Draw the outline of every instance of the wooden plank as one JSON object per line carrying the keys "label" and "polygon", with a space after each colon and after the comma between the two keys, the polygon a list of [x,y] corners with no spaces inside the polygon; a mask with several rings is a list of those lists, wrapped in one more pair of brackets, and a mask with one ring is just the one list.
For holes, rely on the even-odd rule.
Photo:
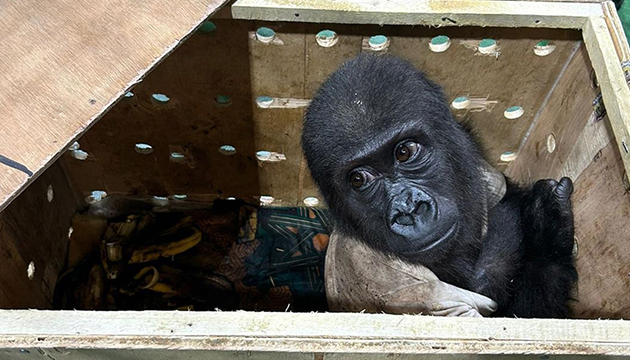
{"label": "wooden plank", "polygon": [[578,284],[578,301],[574,306],[577,317],[584,318],[630,318],[630,305],[627,300],[630,296],[630,249],[627,245],[630,234],[628,219],[630,212],[630,194],[623,184],[624,170],[620,154],[613,141],[594,157],[592,164],[585,170],[575,184],[574,203],[574,211],[578,249],[577,267],[580,278]]}
{"label": "wooden plank", "polygon": [[[68,242],[69,229],[77,204],[76,198],[59,163],[55,164],[46,171],[24,192],[10,205],[0,215],[0,308],[36,308],[45,309],[50,307],[54,288],[59,274],[65,265]],[[30,262],[35,266],[32,280],[27,276]]]}
{"label": "wooden plank", "polygon": [[[626,218],[630,210],[627,192],[623,184],[624,171],[622,157],[611,142],[614,137],[611,128],[615,122],[606,118],[597,120],[591,104],[597,95],[597,90],[592,87],[590,73],[591,64],[585,51],[580,51],[564,72],[549,100],[544,106],[540,116],[508,174],[520,181],[529,182],[542,178],[557,178],[568,175],[575,181],[575,192],[573,197],[576,231],[579,253],[577,264],[580,277],[578,286],[577,301],[574,305],[576,316],[582,318],[626,318],[630,316],[630,308],[624,300],[630,295],[630,287],[627,280],[630,269],[625,259],[629,256],[625,244],[629,236]],[[616,48],[608,47],[607,56],[613,67],[618,65],[619,55],[623,60],[624,46]],[[614,93],[612,102],[608,100],[612,93],[605,91],[601,78],[598,74],[606,104],[616,106]],[[595,52],[601,54],[604,50],[598,45],[590,45],[590,56]],[[553,152],[549,151],[548,138],[552,133],[555,139]],[[627,89],[624,82],[617,82],[622,96]],[[603,70],[600,56],[599,71]],[[629,102],[630,98],[625,98],[625,104]],[[613,113],[608,116],[620,116]],[[585,38],[590,35],[585,31]],[[602,211],[604,203],[606,211]]]}
{"label": "wooden plank", "polygon": [[607,1],[602,4],[602,8],[605,20],[611,36],[619,59],[623,62],[630,60],[630,49],[628,45],[628,40],[624,32],[623,26],[616,9],[615,4],[611,1]]}
{"label": "wooden plank", "polygon": [[242,312],[165,312],[153,311],[133,312],[129,311],[103,312],[71,311],[0,311],[0,349],[31,348],[57,348],[142,349],[250,351],[404,354],[474,354],[630,355],[630,321],[557,320],[534,320],[487,318],[465,318],[349,313],[266,313]]}
{"label": "wooden plank", "polygon": [[[41,360],[44,355],[47,359],[66,360],[110,360],[114,359],[155,360],[185,359],[190,360],[233,360],[237,359],[258,360],[384,360],[394,358],[402,360],[426,360],[428,355],[418,354],[396,354],[332,353],[257,351],[215,351],[193,350],[171,350],[137,349],[133,350],[121,349],[78,349],[56,348],[52,349],[32,348],[25,349],[0,349],[0,360],[11,359],[29,360],[33,359]],[[431,355],[428,359],[473,360],[538,360],[540,355],[489,355],[477,354],[473,355],[459,354],[442,354],[440,355]],[[554,359],[563,360],[584,360],[585,356],[558,356]],[[610,360],[620,360],[627,357],[615,356],[597,357],[592,356],[588,359],[599,358]]]}
{"label": "wooden plank", "polygon": [[54,360],[110,360],[114,359],[119,360],[123,359],[144,360],[167,360],[176,359],[199,360],[235,360],[239,359],[256,360],[317,360],[312,353],[290,353],[268,352],[234,351],[214,351],[192,350],[157,350],[147,349],[143,350],[109,349],[53,349],[30,348],[26,349],[0,349],[0,360],[11,359],[29,360],[34,359],[39,360],[43,359]]}
{"label": "wooden plank", "polygon": [[583,30],[584,40],[600,86],[606,109],[626,171],[630,170],[630,90],[619,61],[625,60],[619,58],[616,47],[629,47],[626,41],[615,41],[614,34],[610,32],[607,22],[617,22],[618,18],[591,17]]}
{"label": "wooden plank", "polygon": [[525,1],[475,0],[420,0],[411,2],[406,0],[381,0],[371,1],[351,0],[341,1],[293,0],[238,0],[232,7],[232,14],[234,18],[250,20],[284,21],[356,24],[454,26],[474,25],[479,26],[560,28],[581,28],[589,16],[595,16],[603,13],[600,4],[594,3],[541,2]]}
{"label": "wooden plank", "polygon": [[0,138],[0,155],[26,167],[31,174],[3,165],[0,174],[0,211],[63,153],[66,149],[124,94],[129,87],[136,83],[206,18],[227,1],[221,0],[156,1],[140,4],[131,0],[119,0],[115,6],[107,2],[57,0],[45,2],[29,0],[18,2],[5,2],[0,18],[0,26],[3,30],[0,46],[3,50],[0,54],[0,102],[6,105],[0,108],[0,117],[4,123]]}
{"label": "wooden plank", "polygon": [[[305,99],[305,38],[304,24],[268,23],[252,23],[252,33],[249,40],[249,56],[252,76],[251,85],[253,99],[262,96],[277,98]],[[291,108],[263,108],[253,105],[253,119],[255,126],[255,134],[254,141],[257,151],[277,152],[285,156],[286,160],[275,162],[261,162],[258,171],[260,196],[272,196],[275,200],[272,205],[277,206],[298,206],[299,176],[302,165],[302,153],[300,143],[300,137],[302,126],[302,118],[305,107]],[[258,27],[268,27],[274,30],[282,45],[266,44],[256,40],[254,33]]]}

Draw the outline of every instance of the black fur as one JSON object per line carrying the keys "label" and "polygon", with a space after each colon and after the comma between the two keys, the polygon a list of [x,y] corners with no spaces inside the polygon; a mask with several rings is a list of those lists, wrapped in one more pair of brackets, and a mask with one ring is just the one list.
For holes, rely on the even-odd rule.
{"label": "black fur", "polygon": [[[443,281],[490,296],[500,304],[496,316],[541,317],[566,317],[570,315],[568,303],[572,286],[577,278],[572,256],[573,241],[573,218],[570,199],[572,187],[570,179],[540,181],[534,187],[522,188],[508,181],[508,193],[490,213],[487,235],[482,239],[483,190],[485,186],[480,169],[484,158],[480,148],[470,133],[454,119],[441,89],[408,63],[390,56],[361,55],[346,63],[323,84],[306,111],[302,140],[303,149],[312,175],[331,211],[337,230],[346,235],[357,235],[373,248],[428,267]],[[398,161],[395,153],[398,145],[420,144],[412,160]],[[352,171],[359,171],[366,184],[358,188],[351,186]]]}

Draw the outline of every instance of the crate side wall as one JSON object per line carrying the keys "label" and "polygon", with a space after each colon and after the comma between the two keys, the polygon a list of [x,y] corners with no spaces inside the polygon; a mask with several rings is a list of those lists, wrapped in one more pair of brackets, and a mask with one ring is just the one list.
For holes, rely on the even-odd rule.
{"label": "crate side wall", "polygon": [[25,308],[46,309],[51,306],[54,289],[59,275],[65,265],[71,221],[77,207],[77,199],[67,179],[61,164],[56,163],[46,171],[0,214],[0,308],[21,309]]}

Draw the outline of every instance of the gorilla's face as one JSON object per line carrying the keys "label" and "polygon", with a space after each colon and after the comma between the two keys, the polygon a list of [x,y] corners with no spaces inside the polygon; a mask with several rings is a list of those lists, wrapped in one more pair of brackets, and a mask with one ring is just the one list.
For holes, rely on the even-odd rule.
{"label": "gorilla's face", "polygon": [[302,140],[303,148],[310,170],[336,221],[337,229],[349,235],[356,235],[376,248],[413,260],[420,256],[434,258],[438,250],[446,251],[466,239],[478,239],[481,232],[481,177],[478,170],[481,157],[468,135],[452,117],[439,87],[430,82],[409,64],[390,57],[360,56],[346,64],[329,78],[320,89],[306,112]]}
{"label": "gorilla's face", "polygon": [[402,255],[410,255],[430,249],[457,233],[459,213],[456,193],[451,192],[444,182],[449,169],[441,169],[439,160],[441,156],[436,153],[435,147],[423,142],[420,138],[409,137],[401,140],[395,139],[373,152],[353,154],[358,157],[348,162],[352,168],[342,173],[343,179],[338,179],[338,183],[343,183],[343,192],[347,194],[341,201],[347,202],[346,207],[354,209],[369,208],[369,212],[357,211],[350,214],[352,222],[373,229],[387,229],[396,236],[387,235],[382,238],[393,252]]}

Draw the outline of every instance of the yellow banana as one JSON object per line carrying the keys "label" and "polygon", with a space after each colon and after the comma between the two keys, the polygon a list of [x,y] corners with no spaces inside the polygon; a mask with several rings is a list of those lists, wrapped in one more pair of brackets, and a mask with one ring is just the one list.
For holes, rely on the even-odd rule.
{"label": "yellow banana", "polygon": [[156,283],[156,284],[146,289],[152,291],[165,294],[178,294],[178,292],[169,285],[164,283]]}
{"label": "yellow banana", "polygon": [[170,257],[181,253],[195,246],[201,241],[202,235],[200,231],[194,228],[185,229],[193,233],[181,240],[167,243],[152,245],[137,249],[133,253],[129,262],[129,264],[142,263],[165,257]]}

